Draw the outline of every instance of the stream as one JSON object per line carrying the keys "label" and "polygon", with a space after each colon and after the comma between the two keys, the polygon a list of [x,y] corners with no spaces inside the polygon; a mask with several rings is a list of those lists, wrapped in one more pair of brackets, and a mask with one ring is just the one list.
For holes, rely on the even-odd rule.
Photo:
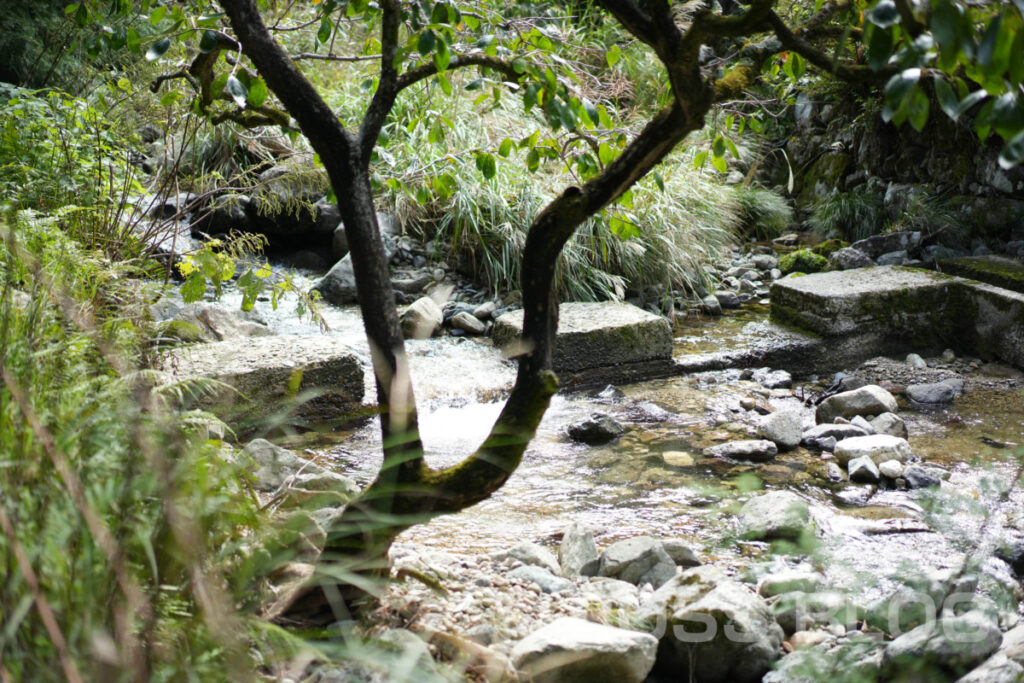
{"label": "stream", "polygon": [[[554,548],[561,533],[572,520],[593,527],[599,548],[636,535],[685,539],[705,561],[717,563],[729,572],[763,574],[782,561],[763,543],[736,540],[735,512],[757,487],[793,490],[808,501],[818,533],[817,547],[793,554],[823,573],[831,586],[857,588],[878,598],[901,585],[909,569],[958,569],[963,559],[1000,537],[1000,526],[1024,509],[1024,492],[1017,481],[1024,452],[1024,381],[995,377],[992,382],[977,381],[947,409],[916,412],[900,400],[913,454],[948,471],[948,482],[939,490],[900,491],[828,480],[821,454],[800,447],[759,466],[703,457],[701,449],[730,439],[753,438],[758,413],[740,409],[740,399],[753,399],[774,409],[802,410],[806,427],[814,423],[814,410],[800,396],[822,385],[796,383],[794,389],[766,389],[732,369],[622,385],[615,391],[557,394],[519,468],[495,495],[470,509],[410,528],[398,542],[455,553],[480,554],[504,550],[526,539]],[[486,338],[441,337],[407,342],[428,462],[435,467],[451,466],[473,451],[486,435],[514,378],[514,368]],[[310,436],[283,443],[364,484],[372,479],[381,463],[379,427],[374,419],[348,432]],[[689,317],[676,326],[675,350],[678,355],[725,350],[757,331],[769,307],[754,305],[719,318]],[[565,428],[597,411],[611,415],[625,427],[625,434],[607,445],[592,447],[569,440]],[[323,307],[331,335],[369,359],[357,309]],[[275,312],[263,301],[255,309],[278,334],[310,334],[316,326],[297,319],[287,301]],[[983,571],[992,587],[1017,585],[1005,564],[989,559]],[[227,292],[225,304],[236,305],[239,294]],[[367,397],[373,397],[372,375],[367,371]],[[1019,594],[1009,599],[1023,615]]]}

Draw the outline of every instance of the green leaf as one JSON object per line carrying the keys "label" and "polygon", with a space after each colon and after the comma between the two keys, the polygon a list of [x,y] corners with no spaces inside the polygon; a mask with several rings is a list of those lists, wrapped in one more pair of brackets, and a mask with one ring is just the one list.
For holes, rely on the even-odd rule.
{"label": "green leaf", "polygon": [[1008,170],[1020,163],[1024,162],[1024,131],[1022,131],[1004,145],[999,157],[999,163],[1001,168]]}
{"label": "green leaf", "polygon": [[129,28],[126,33],[126,44],[129,50],[133,53],[138,53],[141,47],[141,39],[135,28]]}
{"label": "green leaf", "polygon": [[512,150],[514,143],[510,138],[505,138],[501,143],[498,149],[498,154],[502,157],[508,157]]}
{"label": "green leaf", "polygon": [[665,191],[665,184],[663,179],[659,172],[653,171],[653,177],[655,182],[660,191],[664,193]]}
{"label": "green leaf", "polygon": [[1024,128],[1024,107],[1014,91],[1009,91],[996,99],[991,112],[991,122],[996,132],[1005,139],[1011,139]]}
{"label": "green leaf", "polygon": [[437,2],[433,7],[430,18],[430,23],[435,24],[444,24],[448,22],[448,9],[445,3],[441,2]]}
{"label": "green leaf", "polygon": [[327,44],[331,37],[333,29],[333,25],[329,17],[325,15],[322,19],[317,34],[318,41],[322,44]]}
{"label": "green leaf", "polygon": [[202,53],[207,53],[217,48],[219,41],[217,32],[213,30],[208,29],[203,32],[199,45],[200,51]]}
{"label": "green leaf", "polygon": [[914,87],[908,103],[908,117],[911,125],[916,131],[921,132],[927,122],[929,111],[929,102],[927,97],[920,87]]}
{"label": "green leaf", "polygon": [[708,154],[708,150],[704,149],[697,153],[694,158],[694,168],[698,169],[701,168],[706,161]]}
{"label": "green leaf", "polygon": [[888,121],[893,120],[905,100],[920,78],[921,70],[916,68],[905,70],[891,77],[884,88],[884,95],[885,103],[882,114],[883,120]]}
{"label": "green leaf", "polygon": [[248,92],[246,86],[237,78],[231,74],[227,79],[225,86],[228,93],[239,107],[244,108],[248,100]]}
{"label": "green leaf", "polygon": [[448,47],[447,41],[442,37],[438,39],[434,54],[433,60],[439,72],[444,72],[450,63],[451,59],[451,54]]}
{"label": "green leaf", "polygon": [[894,45],[894,37],[890,30],[871,25],[867,56],[869,65],[873,70],[878,71],[885,67],[891,57]]}
{"label": "green leaf", "polygon": [[960,31],[959,26],[962,16],[962,10],[951,0],[940,0],[934,4],[930,22],[932,31],[935,38],[940,44],[953,48],[957,47]]}
{"label": "green leaf", "polygon": [[726,173],[728,169],[726,161],[723,156],[713,156],[712,159],[713,166],[721,173]]}
{"label": "green leaf", "polygon": [[185,303],[191,303],[200,300],[206,292],[206,281],[204,277],[197,272],[189,276],[180,287],[180,292]]}
{"label": "green leaf", "polygon": [[167,11],[167,7],[163,5],[154,6],[149,18],[151,24],[155,26],[161,22],[166,15]]}
{"label": "green leaf", "polygon": [[620,47],[617,45],[613,45],[606,53],[606,60],[610,68],[613,67],[622,59],[622,53]]}
{"label": "green leaf", "polygon": [[466,84],[465,90],[469,91],[473,91],[478,90],[482,88],[485,82],[483,78],[478,78],[473,80]]}
{"label": "green leaf", "polygon": [[617,155],[615,151],[611,146],[604,142],[599,144],[598,153],[598,157],[602,165],[606,166],[614,160]]}
{"label": "green leaf", "polygon": [[434,49],[437,41],[434,32],[430,29],[425,29],[419,36],[417,42],[417,51],[423,56],[430,54]]}
{"label": "green leaf", "polygon": [[525,110],[527,113],[538,102],[538,95],[542,89],[541,83],[532,82],[524,89],[523,98]]}
{"label": "green leaf", "polygon": [[145,58],[147,62],[152,62],[158,59],[168,51],[171,45],[171,41],[170,38],[163,38],[150,46],[146,53]]}
{"label": "green leaf", "polygon": [[160,106],[170,106],[172,105],[181,98],[181,92],[174,90],[169,90],[161,97],[160,102]]}
{"label": "green leaf", "polygon": [[538,169],[540,161],[540,155],[535,147],[531,148],[527,156],[527,167],[530,172],[534,172]]}
{"label": "green leaf", "polygon": [[248,105],[255,108],[261,107],[269,96],[269,91],[265,81],[260,77],[251,82],[248,93],[247,98]]}
{"label": "green leaf", "polygon": [[868,19],[875,25],[883,29],[887,29],[899,23],[901,17],[893,0],[881,0],[868,14]]}
{"label": "green leaf", "polygon": [[977,62],[982,67],[987,67],[992,64],[999,36],[999,31],[1002,21],[1002,17],[997,14],[990,23],[983,36],[977,55]]}
{"label": "green leaf", "polygon": [[489,46],[495,39],[495,34],[485,34],[478,39],[475,44],[475,48],[483,49]]}
{"label": "green leaf", "polygon": [[442,72],[437,75],[437,79],[442,90],[446,95],[450,96],[453,91],[451,84],[446,74]]}
{"label": "green leaf", "polygon": [[989,100],[982,108],[979,112],[975,122],[975,129],[979,139],[983,142],[987,139],[991,131],[991,117],[995,102],[995,100]]}
{"label": "green leaf", "polygon": [[988,93],[983,90],[977,90],[969,94],[961,100],[958,106],[958,110],[961,115],[966,113],[977,104],[988,97]]}
{"label": "green leaf", "polygon": [[487,180],[492,179],[496,174],[496,162],[492,154],[482,152],[476,154],[475,162],[476,166]]}
{"label": "green leaf", "polygon": [[941,75],[936,75],[934,83],[937,98],[941,108],[949,118],[956,120],[960,117],[959,101],[948,82]]}
{"label": "green leaf", "polygon": [[716,157],[724,157],[726,149],[726,145],[724,137],[721,135],[717,135],[714,139],[712,146],[713,155]]}

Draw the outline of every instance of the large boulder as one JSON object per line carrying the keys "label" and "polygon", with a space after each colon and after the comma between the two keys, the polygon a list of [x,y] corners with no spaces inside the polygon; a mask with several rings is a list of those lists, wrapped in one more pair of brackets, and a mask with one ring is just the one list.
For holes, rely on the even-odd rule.
{"label": "large boulder", "polygon": [[956,395],[956,391],[953,385],[943,382],[931,383],[913,384],[906,387],[906,397],[915,404],[932,405],[943,405],[952,402]]}
{"label": "large boulder", "polygon": [[[326,274],[311,287],[312,291],[318,292],[325,301],[337,306],[349,305],[358,302],[356,284],[353,266],[350,254],[346,254],[336,262]],[[385,233],[382,238],[386,258],[389,262],[396,252],[395,240]],[[347,249],[347,240],[344,245]]]}
{"label": "large boulder", "polygon": [[164,367],[176,379],[197,387],[207,380],[214,380],[220,384],[195,393],[193,405],[208,410],[229,424],[243,429],[256,426],[283,413],[309,423],[322,423],[351,418],[362,402],[364,394],[364,371],[362,363],[353,352],[330,337],[319,335],[239,338],[175,349],[164,358]]}
{"label": "large boulder", "polygon": [[998,628],[991,620],[976,612],[969,612],[961,616],[942,618],[930,621],[901,635],[888,644],[883,654],[883,668],[892,671],[904,670],[912,666],[919,672],[933,676],[965,673],[995,652],[1002,642],[1002,636]]}
{"label": "large boulder", "polygon": [[601,556],[598,571],[599,576],[619,579],[640,586],[650,583],[657,588],[676,575],[676,564],[660,542],[650,537],[641,536],[620,541],[606,548]]}
{"label": "large boulder", "polygon": [[800,444],[803,436],[802,426],[803,422],[801,414],[795,411],[777,411],[762,418],[757,429],[757,435],[774,443],[779,449],[784,451],[793,449]]}
{"label": "large boulder", "polygon": [[[656,361],[670,363],[672,351],[672,331],[668,320],[627,303],[617,302],[567,303],[559,305],[559,321],[553,360],[555,370],[575,372],[597,368]],[[504,314],[496,320],[492,333],[495,344],[512,354],[521,353],[520,344],[524,314],[519,310]]]}
{"label": "large boulder", "polygon": [[512,662],[525,679],[538,683],[590,683],[594,681],[614,681],[618,683],[642,683],[654,665],[658,643],[657,639],[649,634],[603,625],[572,617],[563,617],[531,634],[516,644],[511,653]]}
{"label": "large boulder", "polygon": [[831,438],[838,442],[845,439],[857,436],[863,436],[867,434],[863,429],[852,424],[832,423],[822,423],[803,432],[801,442],[805,447],[812,447],[822,441],[820,440]]}
{"label": "large boulder", "polygon": [[529,541],[524,541],[506,551],[499,551],[490,555],[491,559],[495,561],[517,561],[525,565],[540,566],[556,574],[560,572],[558,561],[553,553],[540,545]]}
{"label": "large boulder", "polygon": [[598,445],[606,443],[624,434],[624,428],[620,423],[607,414],[596,412],[588,418],[568,426],[567,433],[572,440],[590,445]]}
{"label": "large boulder", "polygon": [[578,522],[573,522],[565,531],[559,548],[558,559],[563,572],[568,576],[579,576],[582,572],[583,568],[597,561],[599,557],[593,533],[590,529]]}
{"label": "large boulder", "polygon": [[802,498],[789,491],[772,491],[751,499],[744,504],[738,514],[739,534],[744,538],[754,540],[770,540],[777,539],[798,540],[810,527],[810,517],[808,505]]}
{"label": "large boulder", "polygon": [[163,335],[175,337],[183,341],[221,341],[232,338],[243,337],[269,336],[273,334],[269,327],[254,313],[237,310],[229,310],[208,302],[190,303],[177,311],[172,319],[163,325]]}
{"label": "large boulder", "polygon": [[877,465],[889,460],[895,460],[901,463],[905,463],[911,458],[911,451],[907,440],[902,438],[884,434],[876,434],[845,439],[837,443],[834,451],[837,461],[844,466],[854,459],[867,456]]}
{"label": "large boulder", "polygon": [[833,422],[837,417],[850,418],[858,415],[865,416],[875,416],[886,412],[895,413],[898,407],[896,400],[891,393],[877,385],[868,385],[857,389],[832,395],[819,404],[816,411],[816,422],[821,423]]}
{"label": "large boulder", "polygon": [[432,337],[440,330],[443,323],[443,312],[434,300],[429,297],[420,297],[400,314],[400,323],[403,334],[407,339],[426,339]]}
{"label": "large boulder", "polygon": [[874,259],[884,254],[898,251],[913,252],[919,248],[922,236],[920,232],[900,231],[872,236],[851,244],[850,248],[858,250]]}
{"label": "large boulder", "polygon": [[843,247],[829,255],[828,260],[830,269],[835,270],[848,270],[870,266],[874,265],[873,260],[866,254],[858,249],[850,247]]}
{"label": "large boulder", "polygon": [[705,683],[746,683],[760,680],[781,653],[783,633],[764,600],[747,587],[726,577],[720,570],[708,565],[686,570],[662,586],[641,606],[636,615],[639,621],[658,633],[660,640],[656,668],[677,680],[696,680]]}

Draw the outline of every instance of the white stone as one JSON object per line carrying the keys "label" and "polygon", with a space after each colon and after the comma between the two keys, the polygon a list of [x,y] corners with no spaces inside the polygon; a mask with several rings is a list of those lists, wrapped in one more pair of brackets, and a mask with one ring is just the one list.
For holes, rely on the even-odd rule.
{"label": "white stone", "polygon": [[876,465],[887,460],[895,460],[903,464],[912,456],[908,441],[902,438],[884,434],[875,434],[866,436],[856,437],[841,440],[836,445],[834,452],[837,460],[841,465],[845,466],[853,459],[864,456],[870,457]]}
{"label": "white stone", "polygon": [[435,335],[443,323],[443,312],[434,300],[429,297],[421,297],[408,307],[400,316],[400,322],[403,334],[408,339],[426,339]]}

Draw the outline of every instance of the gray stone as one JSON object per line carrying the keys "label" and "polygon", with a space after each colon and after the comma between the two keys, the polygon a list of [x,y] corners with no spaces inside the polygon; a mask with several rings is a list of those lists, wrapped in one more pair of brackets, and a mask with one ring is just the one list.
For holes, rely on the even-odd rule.
{"label": "gray stone", "polygon": [[719,316],[723,314],[723,309],[717,297],[713,295],[707,295],[701,299],[701,306],[703,311],[708,314],[714,316]]}
{"label": "gray stone", "polygon": [[952,402],[955,396],[955,391],[952,385],[942,382],[937,383],[917,384],[907,386],[905,392],[908,399],[917,404],[934,405],[943,405]]}
{"label": "gray stone", "polygon": [[662,546],[666,552],[677,566],[684,567],[689,567],[700,566],[702,563],[690,546],[680,539],[667,539],[662,542]]}
{"label": "gray stone", "polygon": [[567,576],[580,576],[581,569],[589,563],[599,558],[596,544],[591,530],[578,522],[573,522],[565,531],[559,549],[558,559],[563,573]]}
{"label": "gray stone", "polygon": [[486,327],[484,323],[478,318],[472,314],[467,312],[459,312],[451,318],[451,326],[455,329],[461,330],[471,335],[481,335],[485,333]]}
{"label": "gray stone", "polygon": [[571,581],[557,576],[547,569],[541,566],[531,565],[522,565],[508,572],[509,577],[525,583],[534,583],[545,593],[560,593],[572,591],[575,586]]}
{"label": "gray stone", "polygon": [[639,601],[640,591],[638,587],[630,583],[616,579],[604,577],[593,577],[580,588],[583,598],[589,601],[597,599],[603,606],[634,611],[639,607]]}
{"label": "gray stone", "polygon": [[343,225],[339,225],[334,231],[332,237],[332,255],[337,259],[342,259],[348,254],[349,250],[347,236]]}
{"label": "gray stone", "polygon": [[572,440],[592,445],[597,445],[609,442],[625,433],[622,425],[609,415],[602,413],[593,413],[590,418],[568,426],[567,433]]}
{"label": "gray stone", "polygon": [[895,460],[888,460],[878,464],[878,471],[883,476],[895,480],[903,475],[904,465]]}
{"label": "gray stone", "polygon": [[999,650],[1000,653],[1004,654],[1009,658],[1019,664],[1024,665],[1024,624],[1021,624],[1008,631],[1004,634],[1002,644]]}
{"label": "gray stone", "polygon": [[485,321],[492,319],[492,315],[497,309],[497,303],[493,301],[487,301],[475,307],[472,311],[473,316],[474,316],[480,320]]}
{"label": "gray stone", "polygon": [[615,578],[640,586],[649,583],[658,587],[676,575],[676,564],[657,540],[646,536],[640,536],[615,543],[604,550],[601,556],[598,572],[599,576]]}
{"label": "gray stone", "polygon": [[750,499],[742,507],[737,516],[740,535],[744,538],[754,540],[770,540],[777,539],[798,540],[810,527],[809,509],[806,502],[794,493],[787,491],[772,491]]}
{"label": "gray stone", "polygon": [[868,385],[857,389],[832,395],[819,404],[816,411],[816,422],[821,423],[833,422],[836,417],[851,418],[857,415],[868,416],[876,415],[886,412],[895,412],[898,408],[896,400],[890,392],[876,385]]}
{"label": "gray stone", "polygon": [[868,454],[848,460],[847,467],[850,481],[858,483],[877,483],[880,478],[880,473],[878,467]]}
{"label": "gray stone", "polygon": [[661,636],[658,665],[660,670],[669,671],[675,680],[697,680],[706,683],[750,683],[760,680],[780,654],[783,633],[763,599],[745,586],[728,578],[717,568],[704,566],[687,570],[659,588],[641,607],[635,616],[650,629],[657,628]]}
{"label": "gray stone", "polygon": [[874,434],[875,431],[868,420],[862,416],[858,415],[853,418],[850,422],[851,425],[859,427],[864,430],[865,434]]}
{"label": "gray stone", "polygon": [[838,442],[834,451],[837,461],[844,466],[852,460],[864,456],[869,457],[876,465],[887,460],[895,460],[901,463],[906,463],[911,456],[910,448],[906,439],[881,434],[849,438]]}
{"label": "gray stone", "polygon": [[1024,666],[1010,659],[1005,654],[997,653],[958,680],[957,683],[1019,683],[1024,680]]}
{"label": "gray stone", "polygon": [[903,265],[908,259],[908,253],[904,250],[898,250],[881,254],[876,260],[877,266],[882,266]]}
{"label": "gray stone", "polygon": [[927,468],[912,465],[905,468],[902,476],[907,483],[908,488],[913,489],[932,487],[937,487],[941,485],[941,479],[933,473]]}
{"label": "gray stone", "polygon": [[[164,359],[164,368],[178,380],[199,380],[206,378],[220,381],[226,388],[217,387],[197,398],[196,406],[210,411],[232,426],[250,427],[286,410],[300,418],[312,422],[324,422],[351,417],[362,401],[364,393],[363,366],[357,356],[334,339],[321,335],[289,335],[283,336],[229,339],[225,341],[195,345],[173,350]],[[297,396],[312,395],[301,402],[297,401]]]}
{"label": "gray stone", "polygon": [[331,304],[340,306],[352,304],[357,302],[356,280],[350,255],[346,254],[319,280],[312,286],[312,290],[318,292],[324,300]]}
{"label": "gray stone", "polygon": [[393,655],[386,658],[388,662],[388,678],[393,681],[424,681],[424,683],[441,683],[446,679],[439,674],[426,642],[414,633],[403,629],[390,629],[374,634],[372,643],[381,646]]}
{"label": "gray stone", "polygon": [[735,292],[724,290],[719,290],[713,293],[722,309],[735,309],[740,307],[741,305],[739,298]]}
{"label": "gray stone", "polygon": [[830,269],[842,271],[873,266],[874,262],[868,255],[858,249],[847,247],[843,247],[830,254],[828,258]]}
{"label": "gray stone", "polygon": [[703,449],[704,455],[712,457],[723,457],[754,462],[764,462],[774,458],[778,451],[776,444],[768,440],[762,439],[758,440],[745,440],[728,442]]}
{"label": "gray stone", "polygon": [[887,412],[879,415],[869,420],[871,426],[875,434],[884,434],[906,439],[908,435],[907,428],[902,418],[895,414]]}
{"label": "gray stone", "polygon": [[964,673],[983,661],[997,650],[1001,643],[1002,636],[997,626],[973,611],[962,616],[941,618],[924,624],[899,636],[887,645],[883,657],[883,667],[890,670],[898,670],[906,666],[913,666],[919,671],[928,667],[937,674],[941,669]]}
{"label": "gray stone", "polygon": [[921,356],[915,353],[911,353],[906,356],[905,363],[910,367],[916,369],[926,369],[928,365]]}
{"label": "gray stone", "polygon": [[851,244],[851,248],[857,249],[876,259],[884,254],[900,251],[909,252],[917,249],[921,242],[921,232],[902,231],[872,236]]}
{"label": "gray stone", "polygon": [[959,378],[948,378],[940,381],[940,383],[950,386],[954,392],[954,396],[958,396],[964,394],[965,383],[963,379]]}
{"label": "gray stone", "polygon": [[650,634],[613,627],[571,617],[563,617],[524,638],[511,650],[511,659],[516,668],[524,678],[537,683],[590,683],[594,681],[613,681],[624,683],[642,683],[653,667],[658,646],[658,640]]}
{"label": "gray stone", "polygon": [[[837,441],[858,436],[865,436],[867,433],[861,428],[851,424],[823,423],[804,431],[802,435],[801,443],[808,447],[816,443],[820,444],[822,439],[833,438],[833,448]],[[823,450],[833,450],[830,448]]]}
{"label": "gray stone", "polygon": [[768,389],[788,388],[792,386],[792,377],[790,373],[784,370],[774,370],[766,367],[753,370],[752,379]]}
{"label": "gray stone", "polygon": [[212,303],[197,302],[188,304],[174,314],[171,323],[164,326],[163,335],[176,337],[184,341],[221,341],[241,337],[271,336],[273,332],[254,314],[236,310],[230,311]]}
{"label": "gray stone", "polygon": [[[668,320],[627,303],[617,302],[566,303],[559,306],[559,324],[556,336],[553,362],[555,371],[575,371],[653,361],[670,362],[672,351],[672,331]],[[521,352],[522,310],[505,313],[494,322],[493,337],[495,344],[513,356]]]}
{"label": "gray stone", "polygon": [[777,266],[778,260],[776,257],[768,254],[759,254],[752,257],[752,262],[757,269],[763,271],[769,271]]}
{"label": "gray stone", "polygon": [[791,570],[772,574],[766,577],[759,583],[758,591],[763,597],[768,598],[778,595],[795,592],[813,593],[819,590],[824,584],[824,578],[819,574],[805,571]]}
{"label": "gray stone", "polygon": [[778,623],[787,634],[820,626],[839,625],[849,628],[853,627],[858,619],[858,611],[842,593],[831,591],[818,591],[811,592],[795,591],[784,593],[772,604],[771,609]]}
{"label": "gray stone", "polygon": [[243,450],[243,454],[252,460],[257,468],[253,473],[255,487],[257,491],[268,493],[276,491],[297,474],[301,471],[314,473],[318,474],[324,472],[323,468],[313,462],[300,458],[291,451],[276,445],[264,439],[254,439],[247,444]]}
{"label": "gray stone", "polygon": [[440,329],[443,322],[443,315],[442,311],[435,301],[429,297],[421,297],[415,301],[404,311],[399,316],[403,335],[408,339],[426,339],[435,335]]}
{"label": "gray stone", "polygon": [[542,546],[525,540],[507,551],[501,551],[491,554],[490,558],[495,561],[515,560],[527,565],[533,565],[543,567],[556,575],[561,570],[554,554]]}
{"label": "gray stone", "polygon": [[801,414],[795,411],[777,411],[761,418],[757,428],[757,435],[762,438],[773,442],[782,451],[791,450],[800,444],[803,436],[802,426],[803,420]]}

